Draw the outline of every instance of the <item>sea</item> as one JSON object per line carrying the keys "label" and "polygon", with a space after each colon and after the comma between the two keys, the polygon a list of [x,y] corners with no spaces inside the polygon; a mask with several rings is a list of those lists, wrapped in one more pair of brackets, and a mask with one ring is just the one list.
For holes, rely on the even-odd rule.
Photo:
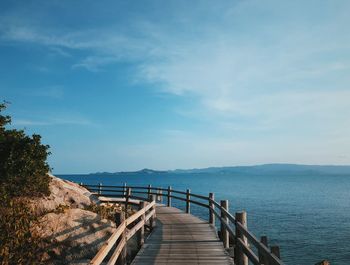
{"label": "sea", "polygon": [[[248,229],[258,237],[267,235],[270,245],[279,245],[282,259],[287,265],[313,265],[318,262],[325,259],[329,260],[331,265],[350,265],[350,175],[300,175],[296,174],[290,175],[239,176],[227,173],[223,174],[199,173],[174,174],[144,173],[146,174],[124,175],[95,174],[85,175],[59,175],[65,179],[86,184],[121,185],[125,184],[138,186],[150,184],[154,187],[167,187],[171,185],[173,189],[185,191],[190,188],[193,193],[207,196],[209,192],[214,192],[216,200],[229,200],[230,212],[247,211]],[[192,204],[191,210],[194,215],[204,219],[208,219],[208,210]],[[175,206],[184,209],[184,204],[180,201],[173,200]]]}

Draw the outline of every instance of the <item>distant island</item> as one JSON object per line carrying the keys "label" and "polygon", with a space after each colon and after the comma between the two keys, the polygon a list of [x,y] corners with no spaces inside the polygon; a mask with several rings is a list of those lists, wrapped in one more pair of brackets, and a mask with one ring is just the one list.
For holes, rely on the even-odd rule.
{"label": "distant island", "polygon": [[101,172],[91,173],[88,175],[126,175],[143,174],[165,174],[170,172],[172,171],[163,171],[148,169],[147,168],[137,171],[129,171],[111,172]]}
{"label": "distant island", "polygon": [[157,174],[220,174],[243,175],[297,175],[350,175],[350,166],[346,165],[313,165],[291,164],[262,164],[264,165],[242,166],[235,166],[215,167],[201,168],[187,169],[165,170],[162,171],[158,170],[148,169],[147,168],[137,171],[104,172],[89,173],[89,175],[134,175]]}

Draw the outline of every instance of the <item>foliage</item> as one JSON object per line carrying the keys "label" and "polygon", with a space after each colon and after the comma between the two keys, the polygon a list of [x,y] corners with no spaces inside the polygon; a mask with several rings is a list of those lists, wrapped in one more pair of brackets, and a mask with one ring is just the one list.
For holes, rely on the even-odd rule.
{"label": "foliage", "polygon": [[27,136],[23,130],[7,129],[4,127],[11,122],[11,117],[1,115],[1,111],[6,108],[5,104],[0,104],[0,195],[12,198],[18,196],[35,196],[48,195],[50,178],[48,175],[49,167],[46,161],[47,157],[49,154],[48,150],[49,146],[41,144],[41,139],[40,135]]}
{"label": "foliage", "polygon": [[70,209],[70,206],[68,205],[60,204],[52,211],[50,211],[57,214],[66,212],[66,210]]}
{"label": "foliage", "polygon": [[93,204],[86,206],[84,209],[95,213],[99,215],[102,219],[106,219],[110,220],[114,222],[115,220],[115,213],[123,210],[121,206],[116,205],[112,204],[101,205],[97,204]]}
{"label": "foliage", "polygon": [[27,136],[23,130],[7,129],[6,125],[10,124],[11,120],[10,116],[2,115],[2,111],[6,108],[6,104],[0,104],[0,213],[0,265],[23,264],[41,264],[43,255],[42,247],[42,240],[31,230],[38,221],[39,217],[35,215],[31,208],[27,198],[37,197],[45,195],[49,195],[49,186],[50,178],[48,174],[50,168],[45,160],[49,154],[48,150],[49,146],[41,144],[41,137],[38,135]]}
{"label": "foliage", "polygon": [[0,206],[1,215],[0,216],[0,265],[21,264],[42,264],[42,260],[44,252],[42,248],[43,243],[42,239],[35,234],[31,229],[36,222],[38,222],[38,218],[32,211],[28,205],[28,201],[21,199],[10,199],[12,200],[1,201]]}
{"label": "foliage", "polygon": [[[105,203],[103,204],[92,204],[85,207],[84,209],[93,212],[97,214],[103,219],[107,219],[112,221],[115,222],[115,213],[125,211],[125,207],[123,205],[112,203]],[[134,214],[137,210],[133,209],[132,207],[128,207],[126,215],[126,218]]]}

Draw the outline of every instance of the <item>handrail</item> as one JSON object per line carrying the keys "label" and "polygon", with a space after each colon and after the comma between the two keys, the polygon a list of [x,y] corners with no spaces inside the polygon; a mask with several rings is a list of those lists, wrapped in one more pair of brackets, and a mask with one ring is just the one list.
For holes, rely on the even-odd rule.
{"label": "handrail", "polygon": [[[113,247],[120,238],[121,238],[114,252],[109,260],[107,264],[115,264],[118,258],[126,244],[129,239],[137,232],[142,228],[151,217],[155,215],[155,211],[154,207],[156,203],[155,200],[146,206],[141,209],[126,219],[121,223],[119,225],[117,229],[103,245],[99,250],[95,256],[90,262],[89,265],[100,265]],[[127,227],[141,217],[142,215],[146,216],[140,220],[128,231]],[[144,214],[150,210],[152,210],[146,215]],[[125,236],[122,235],[125,234]]]}
{"label": "handrail", "polygon": [[[122,186],[104,185],[102,186],[101,184],[99,185],[83,184],[83,186],[88,187],[90,191],[91,190],[98,191],[99,189],[97,188],[102,187],[105,191],[109,191],[111,190],[106,190],[103,188],[117,188],[113,190],[119,189],[121,189],[117,191],[124,191],[122,190],[126,188],[137,189],[142,189],[146,190],[150,188],[149,187],[137,186]],[[209,198],[205,196],[191,193],[191,196],[196,197],[200,199],[208,200]],[[151,187],[152,190],[156,190],[159,191],[159,190],[167,192],[168,190],[167,188],[157,187]],[[182,191],[176,190],[171,189],[171,192],[180,194],[185,195],[186,195],[186,192]],[[139,191],[135,192],[134,190],[135,193],[145,193],[141,191]]]}
{"label": "handrail", "polygon": [[216,201],[209,198],[209,202],[212,202],[216,207],[221,208],[221,205],[217,202]]}
{"label": "handrail", "polygon": [[259,259],[255,254],[242,240],[243,239],[238,238],[237,241],[238,245],[242,250],[248,257],[250,261],[252,261],[254,265],[260,265]]}
{"label": "handrail", "polygon": [[[105,196],[118,196],[113,192],[120,193],[122,197],[139,199],[140,200],[146,200],[154,196],[161,202],[164,196],[168,201],[168,206],[171,206],[171,198],[186,202],[186,212],[190,213],[190,204],[192,203],[208,209],[210,214],[214,216],[211,224],[215,226],[215,217],[221,222],[221,234],[227,232],[235,241],[235,253],[237,250],[237,255],[235,254],[235,259],[244,259],[245,261],[236,260],[237,264],[248,265],[248,259],[255,265],[267,264],[272,265],[285,265],[278,256],[273,253],[273,249],[279,248],[277,246],[273,246],[270,251],[267,245],[259,241],[246,227],[246,220],[239,220],[230,213],[226,204],[226,208],[221,205],[225,205],[214,200],[213,197],[207,197],[202,195],[191,193],[188,189],[186,192],[182,191],[174,190],[171,187],[165,188],[160,187],[128,186],[125,183],[124,186],[105,186],[100,185],[84,185],[85,187],[94,191],[98,191],[98,195]],[[229,246],[228,237],[221,237],[224,242],[224,246]],[[143,213],[139,213],[137,217],[133,217],[134,222]],[[256,254],[250,246],[250,245],[254,246],[257,252]],[[193,199],[195,198],[204,201],[203,203]],[[110,192],[115,194],[104,194],[105,191]],[[126,199],[124,203],[128,204],[128,199]],[[139,196],[132,195],[137,193]],[[186,195],[183,197],[179,196],[181,195]],[[145,195],[145,198],[140,196]],[[139,212],[143,212],[141,209]]]}

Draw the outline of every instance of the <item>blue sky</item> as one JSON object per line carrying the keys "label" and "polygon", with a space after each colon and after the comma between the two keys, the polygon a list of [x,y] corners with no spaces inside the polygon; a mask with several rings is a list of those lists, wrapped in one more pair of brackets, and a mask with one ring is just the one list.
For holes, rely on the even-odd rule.
{"label": "blue sky", "polygon": [[2,0],[0,4],[0,98],[12,102],[7,111],[14,117],[12,126],[41,134],[44,142],[50,144],[52,154],[49,160],[56,173],[80,173],[100,171],[135,170],[146,167],[160,169],[186,168],[229,165],[243,165],[267,163],[350,164],[350,2],[346,0],[318,1],[243,0],[235,1],[60,1],[12,1]]}

